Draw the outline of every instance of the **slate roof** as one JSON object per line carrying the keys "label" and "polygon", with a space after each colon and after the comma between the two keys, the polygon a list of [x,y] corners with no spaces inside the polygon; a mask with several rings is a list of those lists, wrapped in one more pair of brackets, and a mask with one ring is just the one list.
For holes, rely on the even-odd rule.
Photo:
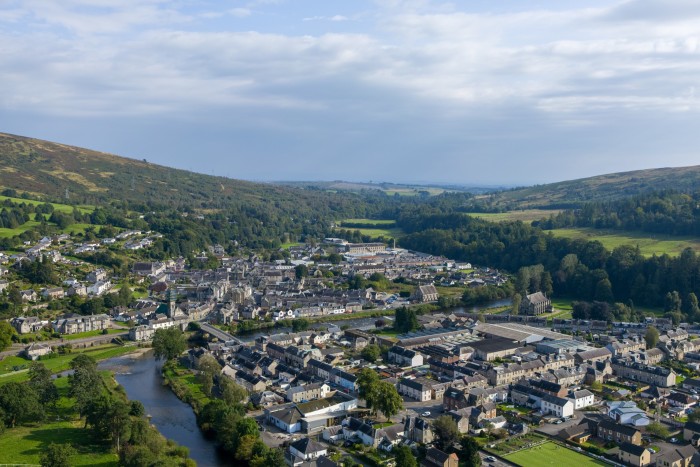
{"label": "slate roof", "polygon": [[289,446],[304,454],[310,454],[322,451],[328,449],[319,443],[308,438],[301,438]]}
{"label": "slate roof", "polygon": [[636,456],[640,456],[645,453],[646,448],[642,446],[635,445],[630,443],[624,442],[619,445],[620,451],[623,451],[631,454]]}

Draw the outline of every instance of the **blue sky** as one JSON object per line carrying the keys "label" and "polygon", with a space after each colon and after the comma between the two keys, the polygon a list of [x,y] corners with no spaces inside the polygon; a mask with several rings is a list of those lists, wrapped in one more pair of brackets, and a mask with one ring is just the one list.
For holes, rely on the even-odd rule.
{"label": "blue sky", "polygon": [[337,180],[458,183],[487,185],[543,183],[625,170],[698,164],[700,52],[700,3],[695,0],[556,1],[488,0],[449,2],[422,0],[311,1],[275,0],[226,1],[200,0],[0,0],[0,131],[63,142],[191,170],[253,180]]}

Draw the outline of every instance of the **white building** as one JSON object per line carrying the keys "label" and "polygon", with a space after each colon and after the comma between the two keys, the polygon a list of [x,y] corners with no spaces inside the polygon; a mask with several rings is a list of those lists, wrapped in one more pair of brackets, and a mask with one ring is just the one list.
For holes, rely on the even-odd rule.
{"label": "white building", "polygon": [[574,410],[579,410],[586,407],[590,406],[594,404],[594,394],[588,390],[584,389],[579,391],[572,391],[570,394],[570,398],[574,403]]}
{"label": "white building", "polygon": [[541,411],[545,414],[552,414],[558,417],[572,417],[574,413],[574,404],[572,400],[553,396],[548,394],[543,397],[541,401]]}

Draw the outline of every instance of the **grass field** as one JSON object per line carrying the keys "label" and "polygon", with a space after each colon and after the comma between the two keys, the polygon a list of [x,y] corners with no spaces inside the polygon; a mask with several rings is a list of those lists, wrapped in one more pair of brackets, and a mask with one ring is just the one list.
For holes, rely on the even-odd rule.
{"label": "grass field", "polygon": [[[7,200],[14,202],[19,204],[24,203],[28,205],[33,205],[35,206],[44,204],[46,203],[42,201],[30,200],[21,198],[17,198],[2,196],[0,196],[0,202]],[[57,203],[49,203],[54,206],[54,210],[64,213],[72,213],[75,206]],[[92,206],[86,205],[82,205],[77,208],[83,213],[92,213],[96,207]]]}
{"label": "grass field", "polygon": [[[10,356],[0,361],[0,385],[10,382],[22,382],[28,380],[28,373],[29,361],[21,357]],[[83,352],[91,356],[97,360],[102,360],[126,354],[137,348],[133,346],[119,346],[115,344],[109,344],[107,345],[90,348]],[[40,360],[53,374],[70,369],[70,361],[82,352],[77,351],[70,354],[66,354],[51,358]]]}
{"label": "grass field", "polygon": [[[92,337],[102,335],[102,330],[94,330],[96,331],[91,331],[75,334],[62,336],[64,340],[74,340],[88,337]],[[108,329],[108,335],[111,334],[123,333],[127,331],[127,329]]]}
{"label": "grass field", "polygon": [[586,228],[580,228],[576,229],[557,229],[549,231],[555,236],[573,239],[594,240],[600,241],[606,249],[611,250],[619,246],[624,245],[639,246],[641,253],[645,256],[659,255],[666,254],[674,256],[679,254],[686,248],[690,247],[697,251],[700,251],[700,240],[690,237],[673,237],[665,235],[656,235],[640,232],[627,232]]}
{"label": "grass field", "polygon": [[[96,466],[105,467],[118,465],[118,455],[109,452],[109,445],[95,441],[89,432],[83,428],[84,422],[74,419],[70,416],[73,400],[68,397],[68,378],[57,378],[55,383],[60,395],[56,410],[50,409],[51,421],[41,424],[35,424],[8,429],[0,437],[0,464],[38,464],[41,454],[50,443],[62,444],[69,443],[79,452],[76,456],[71,457],[71,465],[80,466]],[[54,419],[59,416],[61,420]]]}
{"label": "grass field", "polygon": [[468,213],[468,215],[489,221],[495,222],[510,221],[515,221],[530,222],[544,218],[547,218],[551,215],[555,215],[559,213],[559,210],[551,210],[531,209],[529,210],[514,211],[499,213]]}
{"label": "grass field", "polygon": [[[0,228],[0,238],[10,238],[19,235],[40,225],[40,222],[35,220],[29,220],[20,226],[14,229],[8,228]],[[65,229],[61,229],[61,233],[76,234],[84,234],[87,228],[93,227],[97,233],[103,227],[100,225],[96,225],[80,223],[68,225]],[[50,223],[48,225],[54,225],[56,224]]]}
{"label": "grass field", "polygon": [[[345,219],[341,221],[341,226],[337,229],[344,229],[352,231],[358,230],[363,235],[369,236],[373,238],[381,237],[388,238],[397,238],[403,234],[403,231],[399,228],[395,226],[395,221],[391,220],[383,220],[360,218],[354,218],[350,219]],[[355,224],[364,224],[377,226],[370,228],[356,228],[343,225],[344,223]]]}
{"label": "grass field", "polygon": [[563,466],[575,466],[579,467],[594,466],[605,466],[610,465],[556,444],[552,442],[550,442],[528,449],[504,456],[509,461],[524,467]]}
{"label": "grass field", "polygon": [[387,219],[381,220],[374,219],[358,218],[354,218],[350,219],[345,219],[340,223],[368,224],[380,226],[378,225],[391,225],[395,224],[395,220],[385,220]]}

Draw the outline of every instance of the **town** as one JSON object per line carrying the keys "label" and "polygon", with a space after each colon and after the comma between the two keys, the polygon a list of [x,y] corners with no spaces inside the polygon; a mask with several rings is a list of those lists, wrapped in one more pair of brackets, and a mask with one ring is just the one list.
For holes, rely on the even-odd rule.
{"label": "town", "polygon": [[[244,390],[250,416],[257,420],[266,446],[283,448],[289,466],[344,466],[342,459],[354,459],[364,465],[401,464],[405,448],[427,466],[510,465],[529,452],[564,452],[577,462],[592,461],[630,465],[695,466],[700,438],[700,412],[694,412],[699,399],[700,327],[653,316],[639,323],[556,318],[550,299],[539,290],[526,295],[515,310],[506,305],[490,312],[440,308],[446,303],[439,291],[503,286],[510,278],[498,271],[377,243],[353,243],[329,237],[319,244],[290,246],[282,259],[265,261],[257,256],[230,257],[217,245],[195,257],[193,265],[184,259],[135,262],[128,273],[117,276],[110,269],[76,260],[74,254],[105,248],[146,248],[157,233],[130,231],[97,242],[73,244],[69,235],[43,238],[20,253],[3,254],[0,286],[13,303],[18,316],[10,319],[17,342],[3,356],[19,353],[29,360],[43,360],[66,348],[87,348],[113,342],[147,344],[164,329],[197,333],[203,340],[178,357],[178,368],[192,374],[201,373],[204,359],[218,364],[215,379],[228,379]],[[13,279],[31,263],[60,273],[61,287],[16,288]],[[57,304],[75,297],[88,301],[102,297],[102,313],[68,313],[46,319]],[[398,403],[392,407],[370,399],[369,372],[398,395]],[[366,285],[383,281],[401,286],[399,291],[380,291]],[[347,319],[364,319],[363,325],[342,325]],[[140,298],[130,293],[129,285],[143,291]],[[110,307],[115,298],[123,294],[129,298]]]}

